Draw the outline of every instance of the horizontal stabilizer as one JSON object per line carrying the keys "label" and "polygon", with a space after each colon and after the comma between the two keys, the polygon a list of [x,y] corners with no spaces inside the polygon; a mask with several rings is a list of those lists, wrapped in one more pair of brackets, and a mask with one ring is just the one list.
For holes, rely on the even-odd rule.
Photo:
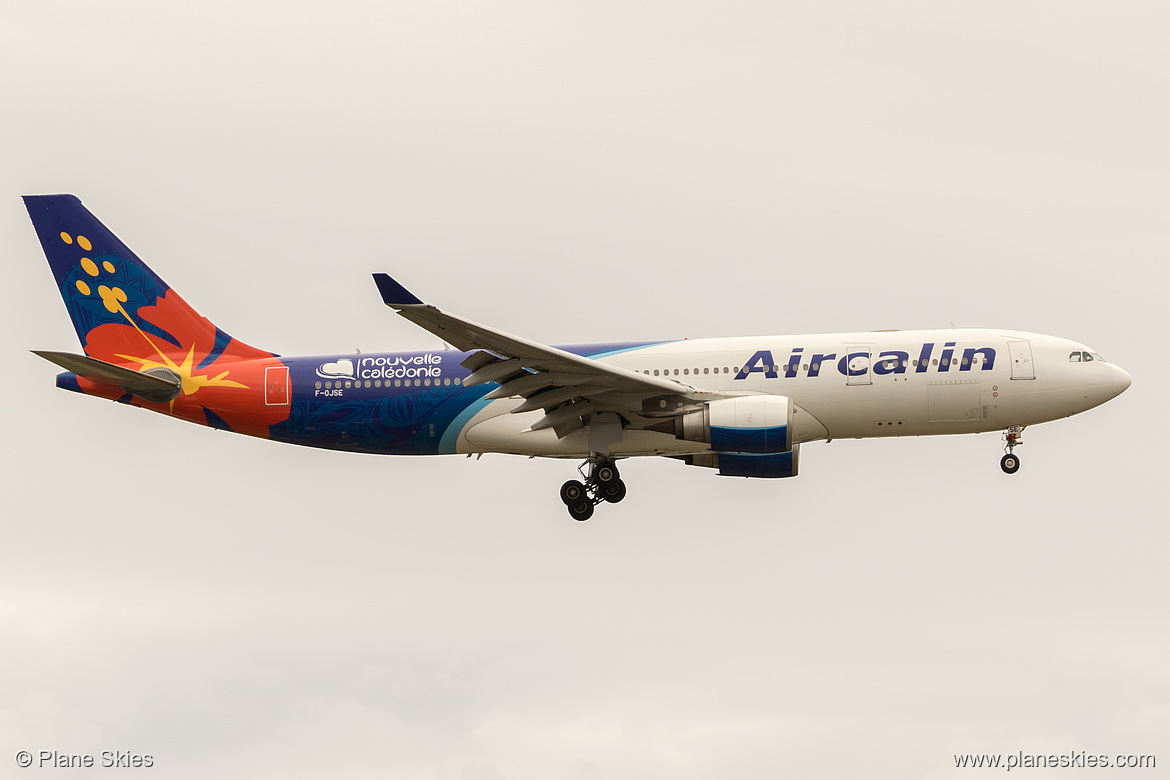
{"label": "horizontal stabilizer", "polygon": [[168,369],[162,369],[155,373],[143,373],[85,356],[62,352],[32,350],[33,353],[81,377],[93,382],[118,387],[127,392],[152,402],[163,403],[171,400],[179,395],[181,387],[181,379]]}

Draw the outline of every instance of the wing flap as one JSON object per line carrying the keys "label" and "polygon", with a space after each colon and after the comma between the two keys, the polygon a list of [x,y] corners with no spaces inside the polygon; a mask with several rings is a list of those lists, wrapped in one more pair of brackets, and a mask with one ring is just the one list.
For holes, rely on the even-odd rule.
{"label": "wing flap", "polygon": [[530,426],[531,432],[559,426],[580,419],[597,409],[597,403],[584,400],[565,404],[546,414]]}
{"label": "wing flap", "polygon": [[493,362],[473,371],[462,383],[466,386],[472,386],[500,380],[512,375],[522,373],[524,366],[519,358],[510,358],[510,359]]}
{"label": "wing flap", "polygon": [[567,385],[553,388],[528,397],[523,403],[512,409],[512,413],[522,413],[539,409],[551,409],[564,403],[580,397],[584,392],[588,392],[590,388],[582,388],[576,385]]}
{"label": "wing flap", "polygon": [[492,363],[497,362],[504,359],[486,351],[477,351],[472,353],[459,364],[472,372]]}

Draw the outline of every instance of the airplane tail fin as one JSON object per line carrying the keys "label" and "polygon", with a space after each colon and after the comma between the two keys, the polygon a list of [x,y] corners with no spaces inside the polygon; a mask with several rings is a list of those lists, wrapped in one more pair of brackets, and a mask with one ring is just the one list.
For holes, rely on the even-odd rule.
{"label": "airplane tail fin", "polygon": [[140,363],[144,368],[198,363],[203,368],[221,358],[246,359],[273,356],[232,338],[194,310],[71,194],[24,196],[25,204],[86,355],[114,364]]}

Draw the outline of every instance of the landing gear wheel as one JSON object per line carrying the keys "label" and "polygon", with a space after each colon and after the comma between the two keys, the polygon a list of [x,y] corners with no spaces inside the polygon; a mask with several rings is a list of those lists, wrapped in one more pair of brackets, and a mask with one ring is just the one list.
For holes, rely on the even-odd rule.
{"label": "landing gear wheel", "polygon": [[570,480],[562,484],[559,495],[573,519],[580,521],[588,520],[593,514],[596,505],[602,502],[617,503],[626,498],[626,484],[620,479],[618,469],[610,457],[595,453],[577,468],[584,481]]}
{"label": "landing gear wheel", "polygon": [[576,480],[568,480],[560,487],[560,498],[565,505],[571,507],[586,500],[586,492],[585,485]]}
{"label": "landing gear wheel", "polygon": [[619,480],[619,474],[617,469],[613,462],[609,460],[602,460],[597,463],[593,470],[592,479],[604,492],[615,485]]}
{"label": "landing gear wheel", "polygon": [[626,485],[620,478],[614,485],[602,489],[602,496],[604,500],[610,503],[618,503],[626,497]]}
{"label": "landing gear wheel", "polygon": [[1000,462],[1001,468],[1006,474],[1013,474],[1017,472],[1020,466],[1019,458],[1013,454],[1005,454]]}
{"label": "landing gear wheel", "polygon": [[586,521],[594,514],[594,504],[587,500],[576,504],[568,505],[569,514],[577,521]]}

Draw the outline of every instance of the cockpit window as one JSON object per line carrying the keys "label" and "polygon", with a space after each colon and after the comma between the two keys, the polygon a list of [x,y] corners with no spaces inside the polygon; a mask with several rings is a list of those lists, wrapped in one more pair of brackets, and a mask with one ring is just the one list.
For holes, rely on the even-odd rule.
{"label": "cockpit window", "polygon": [[1075,363],[1081,362],[1081,351],[1072,351],[1069,356],[1069,361]]}
{"label": "cockpit window", "polygon": [[1102,362],[1106,362],[1103,357],[1098,354],[1099,353],[1091,352],[1087,354],[1089,354],[1093,360]]}
{"label": "cockpit window", "polygon": [[1085,362],[1091,362],[1095,361],[1102,362],[1106,362],[1103,357],[1094,352],[1082,351],[1075,351],[1070,353],[1069,357],[1069,361],[1074,363]]}

